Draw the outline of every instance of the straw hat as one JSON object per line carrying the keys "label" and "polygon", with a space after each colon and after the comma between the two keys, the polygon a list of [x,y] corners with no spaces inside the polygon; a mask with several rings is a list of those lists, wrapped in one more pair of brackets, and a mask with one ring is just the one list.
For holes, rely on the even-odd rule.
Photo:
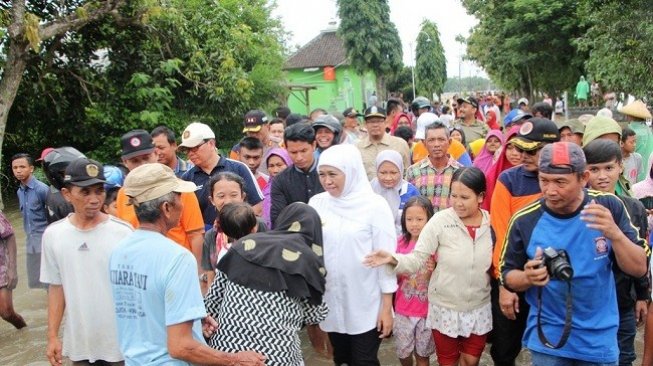
{"label": "straw hat", "polygon": [[640,119],[644,120],[653,118],[650,112],[645,105],[641,100],[637,100],[619,109],[620,113]]}

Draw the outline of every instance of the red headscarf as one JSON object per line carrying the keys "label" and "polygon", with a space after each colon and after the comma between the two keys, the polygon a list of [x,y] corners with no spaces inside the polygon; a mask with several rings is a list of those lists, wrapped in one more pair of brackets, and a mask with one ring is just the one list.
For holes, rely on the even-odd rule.
{"label": "red headscarf", "polygon": [[408,115],[408,114],[401,112],[403,113],[398,113],[394,118],[391,126],[390,127],[390,134],[394,136],[394,133],[398,126],[398,123],[402,116],[407,118],[411,125],[412,127],[412,121],[411,116]]}

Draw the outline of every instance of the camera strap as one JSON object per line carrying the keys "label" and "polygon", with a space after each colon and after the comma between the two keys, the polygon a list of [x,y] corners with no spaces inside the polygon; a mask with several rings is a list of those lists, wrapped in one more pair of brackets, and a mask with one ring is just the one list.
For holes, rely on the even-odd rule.
{"label": "camera strap", "polygon": [[537,319],[537,328],[539,339],[547,348],[558,349],[565,345],[569,337],[571,330],[572,306],[571,283],[569,280],[567,283],[566,305],[565,318],[565,322],[560,340],[556,345],[551,344],[544,334],[541,324],[542,298],[542,287],[538,287],[537,302],[538,306]]}

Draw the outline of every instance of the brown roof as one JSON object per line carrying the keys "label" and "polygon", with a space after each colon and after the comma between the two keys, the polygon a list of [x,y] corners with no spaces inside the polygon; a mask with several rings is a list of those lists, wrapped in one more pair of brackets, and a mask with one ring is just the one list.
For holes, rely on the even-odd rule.
{"label": "brown roof", "polygon": [[336,30],[331,31],[324,31],[297,51],[296,53],[289,57],[284,66],[284,69],[291,69],[330,66],[334,66],[342,64],[348,64],[347,60],[345,47],[343,42],[336,34]]}

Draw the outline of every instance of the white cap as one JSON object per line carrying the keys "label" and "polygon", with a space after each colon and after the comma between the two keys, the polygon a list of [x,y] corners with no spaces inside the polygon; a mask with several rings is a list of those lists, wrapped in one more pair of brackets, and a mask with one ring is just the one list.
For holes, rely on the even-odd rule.
{"label": "white cap", "polygon": [[610,118],[613,118],[613,114],[611,110],[607,108],[601,108],[596,114],[596,116],[602,116]]}
{"label": "white cap", "polygon": [[435,114],[430,112],[425,112],[420,115],[417,120],[416,125],[416,130],[415,139],[424,140],[425,138],[425,127],[435,122],[439,121],[439,117]]}
{"label": "white cap", "polygon": [[199,145],[206,140],[211,139],[215,139],[215,134],[208,125],[201,123],[197,122],[193,122],[187,126],[182,135],[182,142],[180,145],[180,147],[192,148]]}
{"label": "white cap", "polygon": [[523,103],[523,104],[528,105],[529,105],[529,102],[527,98],[520,98],[517,103],[518,106]]}

